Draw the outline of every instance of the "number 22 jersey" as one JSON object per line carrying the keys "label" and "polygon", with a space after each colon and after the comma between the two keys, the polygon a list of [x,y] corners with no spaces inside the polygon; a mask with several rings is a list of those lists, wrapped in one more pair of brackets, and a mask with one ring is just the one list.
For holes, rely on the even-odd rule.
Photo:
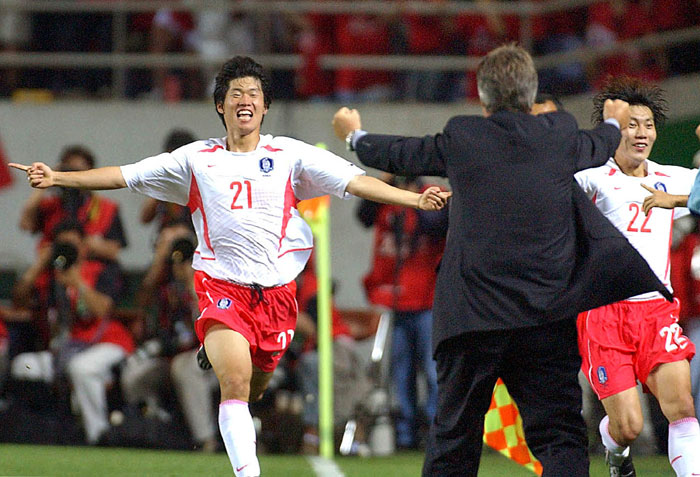
{"label": "number 22 jersey", "polygon": [[[673,220],[689,213],[687,208],[666,209],[654,207],[646,216],[642,208],[643,200],[652,193],[642,187],[642,185],[676,195],[689,195],[698,169],[689,169],[677,166],[663,165],[647,160],[647,175],[643,177],[630,176],[623,173],[612,157],[605,165],[581,171],[575,174],[576,180],[602,213],[614,224],[645,259],[650,267],[670,291],[670,244]],[[648,300],[662,297],[659,292],[652,292],[628,298],[633,301]]]}
{"label": "number 22 jersey", "polygon": [[157,199],[189,206],[198,241],[192,267],[215,278],[245,284],[256,283],[267,287],[285,284],[293,280],[303,268],[310,254],[313,243],[310,229],[296,209],[297,201],[329,194],[349,199],[345,189],[354,176],[364,174],[362,169],[332,153],[291,138],[261,135],[257,148],[253,152],[238,153],[226,150],[226,138],[215,138],[188,144],[170,153],[163,153],[120,168],[128,189]]}

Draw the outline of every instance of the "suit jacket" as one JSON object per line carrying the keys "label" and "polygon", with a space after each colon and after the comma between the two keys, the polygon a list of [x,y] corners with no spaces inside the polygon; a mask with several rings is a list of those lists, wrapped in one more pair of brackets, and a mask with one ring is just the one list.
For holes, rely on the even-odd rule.
{"label": "suit jacket", "polygon": [[573,174],[579,170],[602,165],[614,154],[620,139],[620,131],[614,126],[604,123],[589,131],[579,130],[574,117],[564,111],[536,116],[523,113],[503,111],[489,116],[458,116],[449,120],[442,133],[421,138],[368,134],[357,140],[356,151],[362,164],[400,175],[434,175],[448,177],[452,191],[447,242],[436,286],[434,306],[433,345],[435,350],[442,341],[465,332],[510,329],[538,325],[575,316],[579,312],[624,299],[646,291],[659,290],[669,299],[670,294],[629,242],[597,209],[573,180]]}

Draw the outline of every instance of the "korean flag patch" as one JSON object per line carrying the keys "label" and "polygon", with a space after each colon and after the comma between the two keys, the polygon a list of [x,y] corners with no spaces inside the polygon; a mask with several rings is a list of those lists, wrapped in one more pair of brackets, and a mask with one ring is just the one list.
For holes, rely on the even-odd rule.
{"label": "korean flag patch", "polygon": [[263,157],[259,162],[259,166],[261,171],[266,174],[271,172],[274,168],[274,162],[272,158],[267,157]]}
{"label": "korean flag patch", "polygon": [[232,301],[228,298],[220,298],[217,303],[217,307],[220,309],[229,309],[231,305]]}

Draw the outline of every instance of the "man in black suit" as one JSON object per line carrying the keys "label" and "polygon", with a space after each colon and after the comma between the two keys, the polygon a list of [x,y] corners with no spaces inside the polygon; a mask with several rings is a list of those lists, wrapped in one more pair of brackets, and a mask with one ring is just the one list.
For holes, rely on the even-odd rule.
{"label": "man in black suit", "polygon": [[533,453],[543,464],[544,476],[588,476],[587,435],[581,412],[581,391],[577,381],[580,359],[577,350],[575,314],[597,303],[608,303],[629,295],[630,289],[664,289],[641,257],[590,202],[572,180],[576,171],[603,164],[614,154],[620,139],[620,124],[627,124],[628,103],[610,100],[605,106],[605,123],[590,131],[580,131],[574,118],[564,111],[534,116],[530,113],[537,90],[537,74],[530,54],[516,45],[504,45],[489,53],[481,62],[476,76],[484,116],[458,116],[451,119],[440,134],[418,138],[370,134],[362,131],[359,112],[341,107],[332,120],[336,136],[344,138],[363,164],[396,174],[447,176],[453,191],[447,243],[436,286],[434,306],[433,349],[438,371],[438,412],[432,424],[423,471],[423,476],[477,476],[482,444],[483,422],[497,377],[502,377],[522,414],[527,442]]}

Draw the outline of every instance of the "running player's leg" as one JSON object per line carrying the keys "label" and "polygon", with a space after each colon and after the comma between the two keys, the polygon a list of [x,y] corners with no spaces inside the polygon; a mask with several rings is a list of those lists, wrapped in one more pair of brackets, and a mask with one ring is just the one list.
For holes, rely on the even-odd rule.
{"label": "running player's leg", "polygon": [[204,342],[208,358],[217,377],[221,391],[221,402],[219,408],[219,426],[231,464],[237,477],[251,477],[260,475],[260,467],[256,455],[256,438],[254,424],[248,407],[253,371],[249,343],[241,334],[221,324],[213,324],[207,329]]}
{"label": "running player's leg", "polygon": [[629,458],[630,452],[629,446],[640,434],[644,425],[642,411],[638,392],[636,386],[625,390],[602,399],[601,402],[606,412],[606,416],[601,421],[599,428],[603,444],[607,451],[609,465],[622,467]]}
{"label": "running player's leg", "polygon": [[636,439],[643,427],[643,416],[636,388],[637,381],[634,368],[635,345],[628,339],[627,332],[632,325],[631,320],[639,315],[633,311],[634,306],[627,303],[621,302],[602,307],[579,314],[577,322],[579,351],[582,358],[581,370],[604,407],[606,413],[599,426],[602,442],[606,450],[606,460],[610,469],[610,475],[635,475],[630,455],[629,444]]}
{"label": "running player's leg", "polygon": [[669,459],[674,470],[678,476],[700,475],[700,427],[696,418],[691,391],[689,363],[685,360],[661,364],[652,371],[647,379],[646,384],[658,400],[662,411],[669,422],[669,438],[668,445]]}

